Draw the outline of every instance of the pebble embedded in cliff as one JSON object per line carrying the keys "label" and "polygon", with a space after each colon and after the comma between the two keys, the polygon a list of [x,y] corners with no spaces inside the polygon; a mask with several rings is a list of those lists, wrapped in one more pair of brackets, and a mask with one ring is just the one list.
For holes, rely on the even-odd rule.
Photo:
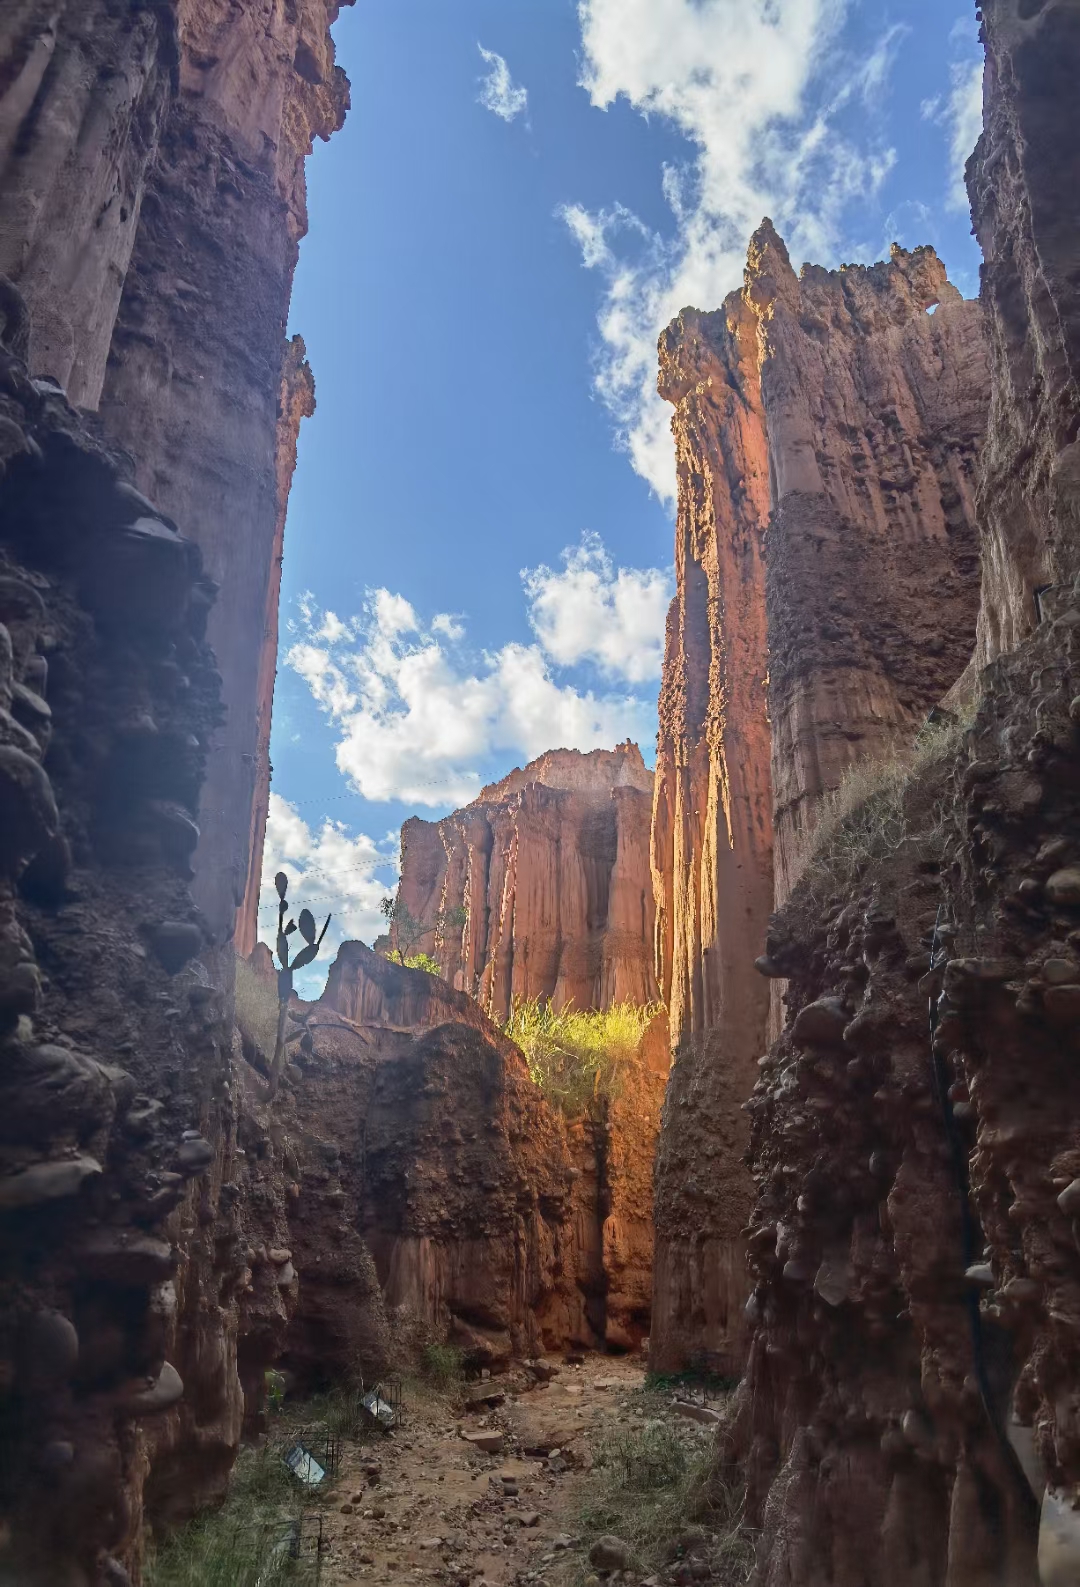
{"label": "pebble embedded in cliff", "polygon": [[75,1158],[38,1164],[0,1179],[0,1211],[11,1211],[36,1206],[50,1201],[64,1199],[76,1195],[87,1180],[101,1176],[101,1164],[88,1155]]}
{"label": "pebble embedded in cliff", "polygon": [[166,920],[161,922],[149,931],[148,936],[153,951],[169,975],[176,974],[201,951],[204,944],[203,933],[197,925],[191,922]]}
{"label": "pebble embedded in cliff", "polygon": [[20,1368],[33,1381],[64,1379],[73,1372],[79,1358],[79,1338],[74,1324],[60,1312],[50,1309],[39,1312],[25,1324],[20,1334],[18,1355]]}
{"label": "pebble embedded in cliff", "polygon": [[91,1277],[101,1282],[127,1288],[150,1287],[171,1277],[177,1267],[178,1255],[168,1242],[129,1229],[104,1229],[91,1233],[77,1252],[78,1265]]}
{"label": "pebble embedded in cliff", "polygon": [[199,1174],[205,1171],[213,1161],[215,1154],[213,1146],[203,1137],[197,1135],[193,1138],[184,1140],[181,1145],[177,1154],[177,1167],[179,1172],[189,1177]]}
{"label": "pebble embedded in cliff", "polygon": [[792,1038],[795,1042],[813,1045],[835,1046],[840,1044],[849,1018],[840,999],[833,997],[826,997],[805,1006],[796,1018],[792,1031]]}
{"label": "pebble embedded in cliff", "polygon": [[40,764],[24,751],[11,745],[0,745],[0,869],[10,875],[35,854],[59,830],[59,815],[50,781]]}
{"label": "pebble embedded in cliff", "polygon": [[132,1418],[159,1414],[169,1409],[184,1396],[184,1384],[176,1368],[166,1361],[154,1380],[137,1387],[128,1386],[117,1396],[117,1410],[121,1414]]}
{"label": "pebble embedded in cliff", "polygon": [[1045,892],[1048,899],[1054,904],[1069,907],[1080,907],[1080,867],[1067,867],[1052,874],[1045,884]]}

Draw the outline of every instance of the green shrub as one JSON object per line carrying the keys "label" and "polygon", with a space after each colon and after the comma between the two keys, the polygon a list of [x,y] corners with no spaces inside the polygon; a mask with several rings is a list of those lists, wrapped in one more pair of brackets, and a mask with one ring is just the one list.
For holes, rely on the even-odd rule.
{"label": "green shrub", "polygon": [[605,1100],[617,1094],[621,1064],[636,1056],[644,1032],[657,1011],[657,1005],[618,1004],[605,1011],[565,1009],[557,1012],[541,999],[531,999],[513,1008],[504,1033],[522,1049],[531,1077],[548,1098],[572,1118],[599,1110]]}
{"label": "green shrub", "polygon": [[458,1348],[444,1344],[429,1343],[422,1349],[420,1364],[422,1376],[435,1387],[444,1391],[452,1389],[461,1382],[463,1375],[463,1354]]}
{"label": "green shrub", "polygon": [[243,1035],[261,1051],[268,1067],[272,1061],[276,1044],[279,1006],[276,983],[256,973],[246,960],[238,956],[236,960],[235,1001],[236,1021]]}
{"label": "green shrub", "polygon": [[403,962],[406,967],[420,970],[432,976],[440,977],[442,972],[438,963],[432,956],[422,952],[418,952],[405,958]]}

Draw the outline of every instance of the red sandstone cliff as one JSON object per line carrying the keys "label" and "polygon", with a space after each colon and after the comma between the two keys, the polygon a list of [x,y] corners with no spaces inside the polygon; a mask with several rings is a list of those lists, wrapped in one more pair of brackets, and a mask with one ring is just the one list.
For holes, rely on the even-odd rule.
{"label": "red sandstone cliff", "polygon": [[265,819],[268,735],[281,526],[304,395],[284,332],[299,240],[306,229],[303,166],[312,143],[340,126],[348,101],[348,83],[335,63],[328,28],[340,10],[338,0],[283,7],[271,0],[164,0],[159,4],[25,0],[0,18],[0,270],[16,283],[30,311],[28,358],[32,373],[56,378],[76,404],[99,409],[106,430],[135,460],[135,483],[192,534],[221,593],[210,619],[210,636],[223,674],[228,726],[212,753],[201,817],[195,891],[219,942],[228,939],[247,888],[251,842]]}
{"label": "red sandstone cliff", "polygon": [[1080,481],[1078,356],[1080,321],[1076,292],[1075,192],[1080,174],[1080,149],[1067,119],[1076,59],[1076,8],[1062,0],[1023,0],[1013,8],[995,2],[982,7],[986,57],[984,131],[968,173],[975,229],[984,254],[983,295],[989,319],[994,372],[989,434],[979,492],[980,522],[984,538],[982,607],[979,622],[979,660],[984,663],[1016,645],[1038,620],[1035,592],[1044,586],[1073,579],[1080,567],[1080,525],[1077,506]]}
{"label": "red sandstone cliff", "polygon": [[[280,6],[273,0],[25,0],[0,15],[0,465],[0,534],[12,667],[0,660],[3,753],[44,761],[44,773],[7,766],[23,789],[2,813],[10,835],[0,970],[8,1142],[3,1163],[3,1423],[16,1475],[2,1486],[4,1566],[21,1583],[120,1583],[137,1570],[145,1521],[171,1520],[221,1493],[238,1446],[247,1388],[254,1411],[296,1298],[253,1254],[282,1245],[286,1175],[259,1084],[231,1048],[231,951],[213,952],[231,934],[264,798],[280,537],[299,421],[310,401],[301,350],[283,334],[298,241],[304,229],[303,163],[312,141],[339,126],[348,98],[328,34],[337,3]],[[257,1157],[238,1142],[241,1125],[261,1138]],[[98,414],[84,423],[61,392]],[[204,644],[209,621],[221,673]]]}
{"label": "red sandstone cliff", "polygon": [[676,1050],[658,1161],[656,1307],[652,1345],[654,1363],[666,1369],[701,1353],[728,1362],[740,1356],[745,1291],[741,1230],[750,1206],[743,1107],[768,1036],[770,989],[750,972],[774,906],[789,890],[823,793],[838,786],[847,767],[909,736],[964,668],[972,649],[977,598],[973,471],[985,422],[988,382],[981,307],[961,300],[931,249],[894,250],[889,263],[830,272],[808,265],[797,278],[769,221],[751,240],[744,285],[713,315],[686,310],[660,340],[660,392],[672,402],[678,470],[677,593],[670,617],[662,694],[652,845],[659,971]]}
{"label": "red sandstone cliff", "polygon": [[223,675],[227,725],[210,759],[196,862],[196,893],[218,940],[228,940],[248,887],[253,805],[265,790],[272,661],[267,618],[279,572],[279,531],[297,410],[280,396],[292,356],[284,333],[300,237],[307,231],[303,164],[315,137],[327,138],[341,125],[348,103],[348,83],[335,62],[328,28],[339,12],[338,0],[283,7],[272,0],[182,0],[179,10],[179,86],[163,122],[117,316],[100,407],[106,428],[135,456],[137,483],[191,527],[220,590],[208,632]]}
{"label": "red sandstone cliff", "polygon": [[764,1587],[930,1582],[1062,1587],[1080,1575],[1080,1422],[1077,1418],[1080,1168],[1075,1050],[1080,993],[1080,707],[1080,584],[1076,583],[1080,485],[1074,469],[1080,301],[1074,269],[1080,238],[1066,195],[1080,142],[1080,113],[1073,88],[1080,65],[1080,16],[1074,4],[984,0],[985,130],[968,174],[976,225],[987,252],[982,297],[991,332],[992,403],[976,498],[984,554],[978,659],[975,721],[907,784],[889,844],[874,843],[866,813],[853,812],[845,829],[855,841],[824,846],[772,926],[768,968],[789,977],[790,1024],[769,1054],[750,1105],[757,1198],[749,1233],[754,1338],[728,1457],[740,1458],[750,1478],[750,1521],[761,1528],[755,1584]]}
{"label": "red sandstone cliff", "polygon": [[436,824],[412,819],[402,828],[402,871],[398,897],[413,918],[429,927],[415,947],[434,956],[449,984],[472,995],[497,1024],[506,1020],[512,1003],[540,996],[558,1007],[605,1008],[623,1000],[645,1005],[657,995],[652,969],[653,905],[648,863],[649,808],[653,780],[636,746],[628,743],[613,751],[552,751],[483,791],[473,803]]}
{"label": "red sandstone cliff", "polygon": [[347,943],[337,956],[323,999],[296,1012],[303,1030],[283,1118],[298,1166],[299,1193],[291,1208],[291,1258],[298,1275],[298,1299],[283,1359],[310,1381],[346,1371],[359,1360],[375,1368],[392,1335],[400,1359],[425,1338],[450,1339],[477,1365],[504,1366],[512,1356],[573,1347],[635,1348],[649,1330],[651,1260],[651,1165],[664,1078],[655,1062],[626,1060],[617,1094],[600,1117],[569,1120],[533,1084],[520,1051],[493,1026],[474,1000],[432,975],[392,963],[358,943]]}

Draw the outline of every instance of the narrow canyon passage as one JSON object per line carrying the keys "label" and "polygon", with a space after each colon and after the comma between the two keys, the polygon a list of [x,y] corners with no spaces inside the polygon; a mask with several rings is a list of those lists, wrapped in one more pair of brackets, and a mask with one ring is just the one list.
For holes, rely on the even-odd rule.
{"label": "narrow canyon passage", "polygon": [[[0,1587],[313,1587],[286,1545],[300,1512],[323,1531],[318,1587],[1077,1587],[1080,1582],[1080,0],[956,0],[957,18],[911,0],[864,0],[597,0],[504,8],[453,0],[0,0]],[[282,1459],[288,1430],[401,1377],[406,1422],[345,1449],[331,1485],[308,1491]]]}
{"label": "narrow canyon passage", "polygon": [[[327,1587],[346,1587],[357,1582],[482,1582],[498,1587],[527,1582],[562,1587],[589,1573],[588,1551],[595,1538],[582,1531],[582,1516],[595,1452],[657,1412],[655,1402],[645,1408],[643,1365],[625,1359],[585,1356],[580,1365],[541,1361],[540,1372],[553,1374],[546,1383],[520,1367],[485,1383],[466,1385],[463,1398],[420,1391],[407,1408],[405,1428],[385,1441],[351,1452],[335,1485],[342,1501],[326,1508],[325,1530],[331,1547],[322,1578]],[[490,1452],[468,1442],[470,1434],[496,1447]],[[379,1464],[378,1481],[372,1484],[368,1467]],[[700,1442],[696,1433],[686,1432],[687,1441]]]}

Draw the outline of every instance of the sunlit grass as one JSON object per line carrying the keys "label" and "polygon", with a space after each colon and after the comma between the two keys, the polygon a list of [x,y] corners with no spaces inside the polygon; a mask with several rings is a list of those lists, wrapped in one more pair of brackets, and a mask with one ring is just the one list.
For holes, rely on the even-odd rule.
{"label": "sunlit grass", "polygon": [[658,1006],[622,1003],[602,1011],[567,1008],[557,1012],[541,999],[531,999],[513,1008],[504,1032],[523,1050],[531,1077],[547,1097],[574,1118],[595,1110],[604,1100],[618,1094],[620,1066],[637,1055],[644,1032],[658,1011]]}

